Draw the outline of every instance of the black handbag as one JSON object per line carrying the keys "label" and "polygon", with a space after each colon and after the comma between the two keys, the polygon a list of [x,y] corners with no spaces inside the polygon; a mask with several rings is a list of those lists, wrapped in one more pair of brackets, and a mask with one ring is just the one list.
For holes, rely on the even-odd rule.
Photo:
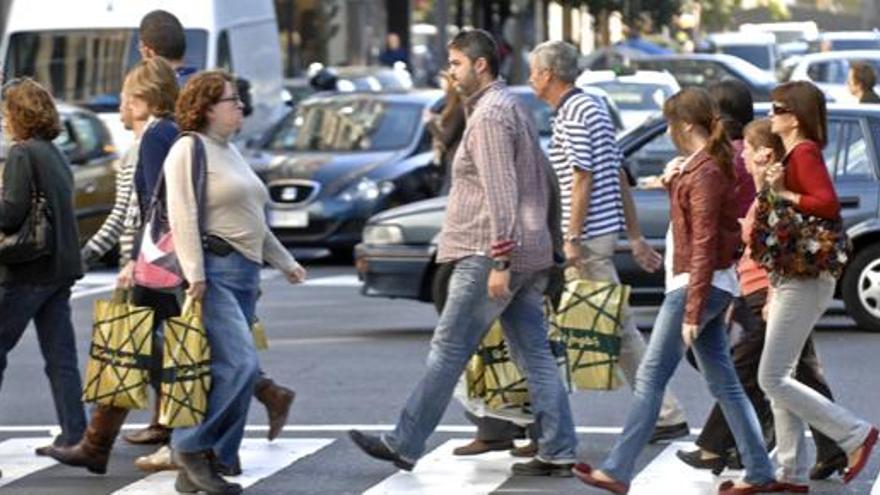
{"label": "black handbag", "polygon": [[7,234],[0,231],[0,264],[8,265],[19,264],[33,261],[48,256],[52,253],[54,236],[51,213],[46,196],[38,185],[38,171],[36,166],[32,164],[31,201],[30,207],[24,221],[17,232],[11,234]]}

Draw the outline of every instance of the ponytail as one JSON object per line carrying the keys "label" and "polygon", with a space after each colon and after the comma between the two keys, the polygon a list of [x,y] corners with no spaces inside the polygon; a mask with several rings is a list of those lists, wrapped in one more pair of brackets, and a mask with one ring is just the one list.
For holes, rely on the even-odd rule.
{"label": "ponytail", "polygon": [[710,134],[707,145],[707,152],[728,178],[735,178],[735,173],[733,161],[734,153],[721,119],[713,116],[711,125]]}

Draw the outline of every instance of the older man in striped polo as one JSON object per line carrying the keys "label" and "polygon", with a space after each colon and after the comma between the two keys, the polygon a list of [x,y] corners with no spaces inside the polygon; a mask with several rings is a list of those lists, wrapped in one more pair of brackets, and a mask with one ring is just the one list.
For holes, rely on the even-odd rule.
{"label": "older man in striped polo", "polygon": [[[620,281],[612,260],[620,232],[627,231],[634,258],[643,268],[652,272],[659,268],[662,260],[641,235],[627,179],[622,167],[622,154],[616,142],[615,131],[608,109],[603,101],[580,90],[574,84],[578,74],[578,51],[570,44],[558,40],[539,44],[530,55],[530,83],[538,97],[555,109],[549,155],[560,184],[562,208],[562,224],[567,262],[583,278],[600,281]],[[634,385],[638,367],[644,354],[646,345],[628,309],[624,316],[619,363],[630,386]],[[667,391],[652,441],[665,440],[685,436],[689,433],[685,417],[680,405],[671,392]]]}

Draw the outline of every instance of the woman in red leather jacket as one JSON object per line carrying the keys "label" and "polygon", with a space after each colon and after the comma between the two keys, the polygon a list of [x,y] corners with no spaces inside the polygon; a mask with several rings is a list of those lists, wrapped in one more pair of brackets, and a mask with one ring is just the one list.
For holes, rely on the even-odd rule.
{"label": "woman in red leather jacket", "polygon": [[664,115],[669,123],[669,133],[681,157],[668,164],[664,179],[671,201],[671,228],[667,240],[666,264],[667,280],[665,297],[656,320],[646,353],[637,375],[634,397],[622,434],[611,453],[599,469],[593,470],[588,464],[578,464],[572,471],[585,483],[616,493],[626,493],[634,473],[636,459],[650,437],[660,406],[663,391],[688,347],[692,347],[710,391],[720,404],[742,455],[745,472],[744,480],[722,484],[719,493],[723,495],[780,492],[788,488],[775,481],[772,465],[766,452],[757,416],[738,379],[730,357],[724,316],[738,288],[734,263],[740,243],[740,230],[737,216],[733,152],[713,101],[704,89],[688,88],[671,97],[664,105]]}

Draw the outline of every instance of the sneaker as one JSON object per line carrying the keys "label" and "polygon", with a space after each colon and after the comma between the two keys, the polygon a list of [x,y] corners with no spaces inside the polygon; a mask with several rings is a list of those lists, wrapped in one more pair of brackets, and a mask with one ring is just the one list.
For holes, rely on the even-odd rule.
{"label": "sneaker", "polygon": [[177,470],[178,466],[172,461],[172,453],[170,447],[166,445],[162,447],[152,454],[138,457],[134,462],[135,466],[144,471],[149,472],[156,472],[168,470]]}
{"label": "sneaker", "polygon": [[398,454],[393,451],[377,436],[369,435],[357,430],[349,430],[349,436],[354,443],[364,452],[368,455],[374,458],[391,462],[400,469],[407,471],[412,471],[414,467],[414,463],[401,458]]}
{"label": "sneaker", "polygon": [[683,422],[672,425],[664,426],[656,426],[652,436],[649,441],[651,444],[662,441],[668,441],[688,436],[690,431],[686,422]]}
{"label": "sneaker", "polygon": [[573,477],[572,469],[575,463],[554,464],[542,461],[538,459],[532,459],[531,461],[512,464],[512,472],[514,475],[529,476],[565,477]]}

